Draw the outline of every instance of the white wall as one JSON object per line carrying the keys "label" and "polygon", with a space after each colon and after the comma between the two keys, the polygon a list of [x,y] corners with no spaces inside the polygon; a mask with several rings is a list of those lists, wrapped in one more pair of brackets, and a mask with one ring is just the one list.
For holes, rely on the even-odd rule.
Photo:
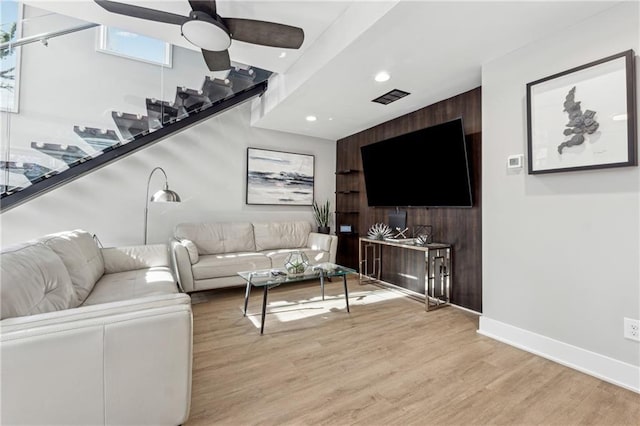
{"label": "white wall", "polygon": [[640,343],[623,339],[623,317],[640,318],[640,169],[635,167],[537,175],[527,175],[526,168],[520,173],[508,173],[506,167],[507,155],[526,153],[526,83],[630,49],[639,54],[639,10],[637,2],[628,2],[616,6],[593,18],[485,64],[482,71],[483,115],[482,191],[483,195],[483,312],[479,331],[633,389],[640,390]]}
{"label": "white wall", "polygon": [[[105,245],[142,244],[146,186],[148,175],[154,167],[161,166],[167,172],[171,189],[179,193],[183,201],[179,204],[151,204],[149,214],[149,242],[167,241],[176,222],[193,220],[280,220],[299,219],[313,222],[311,207],[291,206],[257,206],[245,204],[246,167],[247,146],[315,155],[315,198],[320,201],[330,199],[335,206],[335,141],[250,127],[250,102],[245,104],[212,118],[189,129],[0,215],[0,242],[4,246],[48,233],[77,228],[83,228],[97,235]],[[173,100],[177,84],[198,89],[208,73],[199,52],[174,47],[174,67],[163,72],[156,66],[96,52],[94,29],[50,40],[47,48],[38,43],[26,47],[22,55],[20,113],[4,115],[2,123],[10,122],[11,150],[28,146],[31,141],[76,144],[89,149],[73,132],[73,125],[115,128],[111,115],[112,110],[146,114],[145,97]],[[51,28],[53,19],[58,30],[76,22],[58,15],[48,17],[46,25]],[[157,171],[151,183],[151,192],[162,187],[162,174]],[[43,13],[35,8],[26,8],[26,16]],[[43,29],[33,25],[30,30],[37,32]]]}
{"label": "white wall", "polygon": [[[296,219],[313,221],[310,207],[292,206],[258,206],[245,204],[246,163],[246,147],[256,147],[315,155],[315,196],[317,200],[331,199],[333,205],[335,186],[335,142],[274,131],[253,128],[248,125],[250,104],[246,103],[239,107],[226,112],[121,160],[2,214],[2,246],[48,233],[77,228],[82,228],[97,234],[104,245],[135,244],[142,243],[146,185],[149,173],[156,166],[163,167],[168,176],[170,188],[182,197],[180,204],[149,203],[149,243],[168,240],[174,225],[182,221],[283,220]],[[161,188],[163,183],[162,173],[156,172],[151,183],[151,193]]]}

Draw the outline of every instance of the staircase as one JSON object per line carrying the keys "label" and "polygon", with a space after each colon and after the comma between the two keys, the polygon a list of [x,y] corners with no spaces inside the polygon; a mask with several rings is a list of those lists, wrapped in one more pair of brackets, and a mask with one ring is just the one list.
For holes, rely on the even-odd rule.
{"label": "staircase", "polygon": [[[205,77],[200,89],[177,87],[175,97],[171,102],[152,98],[146,98],[146,115],[115,111],[111,115],[116,129],[101,129],[77,125],[73,126],[73,133],[91,147],[93,151],[87,152],[72,141],[67,144],[50,143],[45,141],[31,141],[30,152],[41,153],[23,161],[0,160],[0,173],[4,173],[4,184],[0,185],[0,212],[6,211],[66,183],[183,130],[193,125],[264,93],[267,88],[267,80],[271,72],[255,67],[246,68],[233,68],[225,79]],[[38,158],[42,153],[65,164],[56,170],[37,163]],[[26,179],[21,179],[24,185],[8,185],[12,175],[22,175]],[[30,155],[20,155],[23,160]]]}

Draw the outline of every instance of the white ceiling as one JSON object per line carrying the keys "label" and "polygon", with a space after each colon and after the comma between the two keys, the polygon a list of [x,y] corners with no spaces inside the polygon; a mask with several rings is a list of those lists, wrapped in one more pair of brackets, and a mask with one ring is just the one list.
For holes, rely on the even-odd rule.
{"label": "white ceiling", "polygon": [[[283,50],[234,41],[229,50],[232,61],[257,66],[275,72],[267,92],[254,107],[253,126],[336,140],[479,86],[482,64],[583,20],[615,5],[615,1],[508,1],[407,1],[375,0],[371,1],[265,0],[218,1],[218,14],[224,17],[238,17],[270,21],[302,27],[305,32],[305,40],[300,50],[286,50],[286,58],[279,57]],[[174,45],[195,48],[180,36],[180,27],[111,14],[90,0],[68,1],[26,0],[28,4],[88,21],[104,24],[166,40]],[[190,8],[188,0],[127,1],[150,8],[188,15]],[[372,99],[394,88],[409,91],[411,95],[387,106],[373,103]],[[388,71],[392,78],[384,83],[376,83],[372,77],[380,70]],[[305,121],[306,115],[315,115],[319,119],[312,123]]]}

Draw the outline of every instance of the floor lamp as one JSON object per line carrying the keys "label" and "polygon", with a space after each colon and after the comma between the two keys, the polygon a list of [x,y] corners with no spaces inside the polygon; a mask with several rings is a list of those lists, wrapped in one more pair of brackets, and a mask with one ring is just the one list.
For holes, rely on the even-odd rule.
{"label": "floor lamp", "polygon": [[[155,167],[151,172],[148,179],[146,193],[146,202],[144,222],[144,244],[147,245],[148,217],[148,212],[149,202],[180,202],[181,200],[179,195],[175,192],[169,189],[168,184],[168,179],[166,174],[164,170],[160,167]],[[156,170],[160,170],[164,175],[165,181],[164,188],[160,190],[153,194],[153,196],[149,197],[149,192],[150,182],[153,175]]]}

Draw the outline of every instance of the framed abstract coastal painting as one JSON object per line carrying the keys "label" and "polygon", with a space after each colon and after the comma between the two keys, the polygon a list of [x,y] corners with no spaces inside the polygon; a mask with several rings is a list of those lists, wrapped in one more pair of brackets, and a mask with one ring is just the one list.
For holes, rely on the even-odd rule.
{"label": "framed abstract coastal painting", "polygon": [[528,174],[539,174],[637,165],[637,151],[635,79],[634,65],[635,55],[632,49],[527,84],[528,170]]}
{"label": "framed abstract coastal painting", "polygon": [[289,205],[312,206],[314,197],[314,155],[309,155],[255,148],[247,148],[247,168],[246,203],[264,205]]}

